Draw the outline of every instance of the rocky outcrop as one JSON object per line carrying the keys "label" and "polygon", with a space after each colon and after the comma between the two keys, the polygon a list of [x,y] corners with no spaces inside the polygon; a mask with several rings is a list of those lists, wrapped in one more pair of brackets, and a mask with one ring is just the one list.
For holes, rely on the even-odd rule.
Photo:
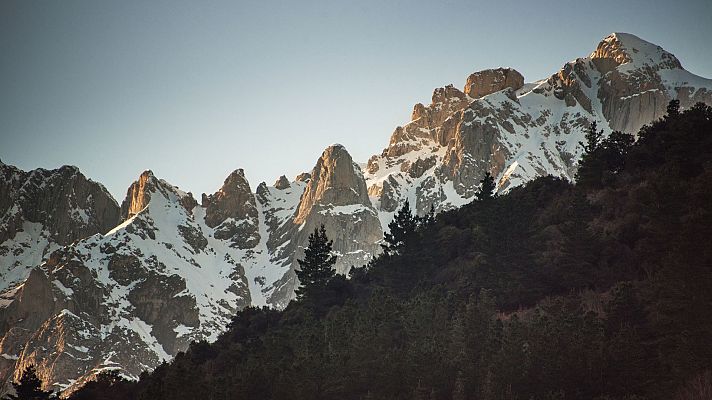
{"label": "rocky outcrop", "polygon": [[643,125],[664,115],[669,101],[675,98],[679,99],[682,108],[688,108],[698,102],[712,103],[712,93],[709,88],[711,81],[693,75],[684,70],[679,60],[673,55],[660,47],[642,40],[630,34],[614,33],[602,40],[595,51],[589,57],[596,69],[602,76],[598,90],[598,96],[602,104],[603,113],[611,129],[632,133],[636,133]]}
{"label": "rocky outcrop", "polygon": [[92,235],[107,232],[119,222],[119,208],[116,202],[101,184],[86,178],[76,167],[66,166],[53,170],[38,169],[27,172],[0,162],[0,293],[10,290],[29,276],[30,269],[46,260],[55,249]]}
{"label": "rocky outcrop", "polygon": [[344,147],[340,145],[332,145],[323,152],[311,173],[312,178],[306,187],[293,222],[301,226],[297,237],[298,249],[295,256],[299,259],[307,242],[308,236],[316,228],[323,224],[329,237],[334,243],[334,252],[339,255],[336,267],[337,273],[347,273],[352,265],[364,265],[371,257],[379,252],[378,241],[382,240],[382,231],[377,213],[370,201],[363,174]]}
{"label": "rocky outcrop", "polygon": [[517,71],[511,68],[499,68],[495,69],[490,69],[476,72],[468,76],[464,89],[465,94],[475,99],[506,89],[520,90],[524,84],[524,77]]}
{"label": "rocky outcrop", "polygon": [[232,172],[225,180],[220,190],[209,196],[203,196],[202,205],[205,209],[205,224],[215,229],[215,238],[225,240],[230,240],[233,246],[242,249],[254,248],[260,240],[259,229],[258,213],[255,199],[242,169],[238,169]]}
{"label": "rocky outcrop", "polygon": [[486,170],[496,176],[501,191],[543,175],[552,175],[570,180],[574,178],[585,130],[593,120],[608,133],[614,130],[636,133],[641,126],[663,116],[670,99],[678,98],[683,109],[699,101],[712,103],[712,80],[698,77],[684,70],[676,58],[658,46],[646,42],[632,35],[616,33],[606,37],[590,55],[567,63],[548,79],[525,85],[523,77],[516,70],[503,68],[475,72],[468,77],[462,92],[451,85],[435,91],[431,105],[416,104],[410,123],[395,129],[387,149],[369,159],[365,169],[365,175],[370,194],[382,220],[386,221],[405,198],[411,199],[411,205],[420,213],[427,211],[432,203],[440,211],[470,202],[477,191],[480,181]]}
{"label": "rocky outcrop", "polygon": [[[207,208],[197,207],[191,195],[157,178],[148,170],[133,183],[123,204],[125,222],[104,235],[94,235],[57,250],[41,265],[33,268],[22,286],[5,294],[0,304],[0,352],[5,355],[0,374],[17,374],[23,365],[36,364],[40,375],[46,377],[54,389],[73,388],[73,382],[83,382],[108,363],[130,377],[137,377],[144,369],[151,369],[186,348],[192,340],[213,340],[225,327],[234,313],[252,302],[244,266],[255,264],[254,253],[234,248],[232,238],[220,239],[218,233],[224,222],[213,228],[206,223]],[[232,210],[235,180],[229,177],[221,193],[210,206],[223,205],[222,213],[229,219],[242,216]]]}
{"label": "rocky outcrop", "polygon": [[200,323],[199,314],[195,298],[186,293],[186,282],[184,278],[176,274],[164,275],[151,271],[141,282],[134,286],[129,293],[127,298],[134,307],[134,315],[141,320],[152,326],[152,334],[163,347],[168,354],[173,354],[186,349],[189,343],[184,336],[178,340],[178,332],[175,330],[181,326],[185,329],[194,329],[199,327]]}
{"label": "rocky outcrop", "polygon": [[22,231],[22,222],[37,223],[48,233],[51,240],[64,246],[78,239],[97,233],[103,233],[114,227],[118,223],[119,217],[118,207],[115,201],[102,185],[88,179],[74,166],[64,166],[55,170],[38,169],[28,172],[22,171],[15,167],[0,163],[0,214],[2,218],[0,226],[0,244],[13,238],[17,232]]}
{"label": "rocky outcrop", "polygon": [[156,181],[152,171],[146,169],[139,177],[139,179],[131,184],[127,191],[127,195],[121,205],[121,219],[126,220],[137,214],[149,204],[151,193],[157,190]]}
{"label": "rocky outcrop", "polygon": [[279,190],[283,190],[289,188],[290,186],[289,180],[287,179],[285,175],[281,175],[277,180],[274,185],[275,188]]}

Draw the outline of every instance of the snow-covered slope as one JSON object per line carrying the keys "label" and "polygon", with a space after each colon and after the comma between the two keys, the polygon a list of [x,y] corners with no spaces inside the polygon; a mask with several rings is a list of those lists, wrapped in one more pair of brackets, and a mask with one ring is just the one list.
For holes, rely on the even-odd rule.
{"label": "snow-covered slope", "polygon": [[388,220],[399,205],[407,198],[420,214],[425,213],[433,205],[439,210],[459,206],[471,200],[484,173],[488,171],[497,177],[500,192],[543,175],[552,175],[572,180],[581,154],[585,129],[594,121],[609,134],[614,129],[636,134],[641,126],[663,116],[669,100],[678,98],[683,109],[697,102],[712,103],[712,81],[687,72],[672,54],[631,34],[615,33],[605,38],[589,56],[566,63],[559,72],[544,80],[525,84],[522,76],[510,68],[476,72],[468,78],[463,92],[452,86],[436,89],[430,105],[416,104],[410,123],[396,129],[387,148],[370,159],[365,167],[369,192],[383,222]]}
{"label": "snow-covered slope", "polygon": [[[46,379],[65,389],[77,379],[107,366],[120,365],[126,375],[136,377],[143,369],[150,369],[186,347],[191,340],[214,340],[237,310],[252,303],[244,271],[255,259],[251,251],[233,246],[231,238],[217,239],[220,226],[211,229],[206,223],[206,213],[210,208],[199,207],[192,197],[146,171],[130,189],[124,205],[124,221],[106,234],[96,234],[55,251],[45,263],[33,269],[27,280],[8,297],[0,312],[0,319],[8,328],[1,343],[4,358],[15,359],[17,369],[35,363]],[[27,318],[28,313],[34,314],[34,318]]]}
{"label": "snow-covered slope", "polygon": [[299,283],[294,272],[311,230],[323,223],[339,257],[338,272],[346,273],[352,265],[363,265],[376,255],[383,230],[406,198],[421,215],[433,205],[438,211],[470,203],[486,170],[497,177],[500,192],[545,174],[573,179],[585,131],[592,120],[608,133],[615,129],[636,132],[642,125],[662,116],[669,99],[679,98],[683,109],[699,101],[712,103],[712,81],[688,73],[673,55],[630,34],[611,34],[589,56],[569,62],[549,78],[529,83],[511,67],[481,71],[469,75],[462,91],[451,85],[434,90],[431,105],[416,104],[410,122],[394,131],[387,147],[359,167],[342,145],[331,145],[321,153],[310,173],[301,174],[292,181],[282,176],[271,186],[261,182],[253,192],[241,169],[230,174],[216,193],[202,196],[200,204],[189,194],[145,171],[130,187],[120,208],[101,186],[84,178],[74,167],[26,173],[1,163],[0,196],[0,374],[16,374],[29,362],[37,365],[40,376],[56,388],[75,388],[104,368],[119,368],[131,378],[184,350],[192,340],[213,340],[224,329],[235,311],[248,305],[286,307]]}
{"label": "snow-covered slope", "polygon": [[0,267],[0,293],[22,282],[28,276],[30,268],[43,262],[53,250],[86,236],[99,232],[106,232],[118,223],[119,215],[118,205],[102,185],[86,178],[77,168],[67,166],[54,170],[39,169],[27,172],[0,162]]}

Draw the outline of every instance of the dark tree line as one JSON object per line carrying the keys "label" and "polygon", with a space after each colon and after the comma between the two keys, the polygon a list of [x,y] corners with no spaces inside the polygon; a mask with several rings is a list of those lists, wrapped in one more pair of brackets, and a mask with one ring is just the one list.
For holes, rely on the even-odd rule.
{"label": "dark tree line", "polygon": [[364,267],[353,269],[349,279],[323,270],[334,261],[325,231],[314,231],[298,273],[303,283],[299,299],[282,311],[252,308],[241,310],[215,344],[193,343],[187,351],[136,382],[106,380],[77,392],[72,398],[102,398],[120,393],[126,398],[147,399],[530,399],[589,399],[608,400],[659,399],[701,400],[712,388],[712,218],[712,108],[700,104],[682,112],[673,102],[666,117],[640,130],[637,140],[618,132],[605,137],[594,125],[588,133],[576,185],[551,177],[540,178],[496,197],[494,180],[483,179],[477,202],[424,218],[413,215],[408,204],[399,210],[384,239],[384,253]]}

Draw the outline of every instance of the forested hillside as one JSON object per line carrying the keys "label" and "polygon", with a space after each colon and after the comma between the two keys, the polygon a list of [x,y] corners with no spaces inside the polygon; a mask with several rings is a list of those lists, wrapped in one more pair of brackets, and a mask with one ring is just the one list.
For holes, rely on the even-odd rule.
{"label": "forested hillside", "polygon": [[576,185],[554,178],[540,178],[497,198],[484,194],[467,206],[429,218],[414,218],[403,208],[383,255],[364,268],[354,268],[349,279],[339,275],[315,282],[283,311],[248,308],[236,314],[227,331],[214,344],[198,343],[135,383],[108,374],[73,395],[73,399],[459,399],[689,399],[712,385],[712,226],[712,108],[699,104],[681,113],[673,101],[666,117],[639,131],[638,138],[616,132],[602,140],[595,127],[589,131]]}

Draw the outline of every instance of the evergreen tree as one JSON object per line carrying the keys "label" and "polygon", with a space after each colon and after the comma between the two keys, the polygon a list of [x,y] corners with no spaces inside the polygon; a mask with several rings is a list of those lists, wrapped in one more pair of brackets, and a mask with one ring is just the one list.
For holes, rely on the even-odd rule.
{"label": "evergreen tree", "polygon": [[478,200],[482,201],[493,198],[495,196],[495,192],[496,186],[494,181],[494,177],[487,171],[484,176],[482,180],[480,180],[480,190],[477,195]]}
{"label": "evergreen tree", "polygon": [[[587,187],[597,187],[601,184],[605,174],[608,170],[608,166],[611,162],[615,163],[616,155],[623,142],[628,142],[626,135],[619,132],[613,132],[609,138],[603,139],[603,130],[598,130],[595,120],[591,124],[585,135],[586,143],[580,142],[584,149],[584,151],[579,162],[579,167],[576,173],[576,181],[581,185]],[[618,144],[619,139],[622,142]]]}
{"label": "evergreen tree", "polygon": [[585,152],[585,156],[593,153],[597,149],[601,142],[603,135],[603,130],[598,131],[597,127],[597,123],[594,121],[592,121],[585,135],[586,143],[579,142],[583,145]]}
{"label": "evergreen tree", "polygon": [[415,233],[419,224],[419,218],[413,215],[410,208],[409,202],[406,198],[406,201],[389,224],[389,232],[384,233],[384,243],[380,245],[383,248],[384,254],[389,255],[397,254],[402,250],[406,243]]}
{"label": "evergreen tree", "polygon": [[672,99],[669,103],[667,107],[667,117],[670,118],[675,118],[679,116],[680,114],[680,101],[676,99]]}
{"label": "evergreen tree", "polygon": [[21,377],[18,382],[13,382],[12,385],[16,393],[15,395],[8,395],[5,399],[14,400],[43,400],[52,398],[52,391],[45,391],[41,390],[42,382],[37,376],[34,365],[29,365],[23,372]]}
{"label": "evergreen tree", "polygon": [[327,284],[329,280],[335,276],[335,272],[333,268],[338,258],[332,254],[333,241],[329,240],[326,233],[323,223],[320,228],[315,228],[314,232],[309,236],[308,242],[308,246],[305,250],[304,259],[298,261],[300,269],[295,271],[300,281],[301,285],[296,291],[298,300],[304,298],[305,294],[315,289],[322,288]]}

